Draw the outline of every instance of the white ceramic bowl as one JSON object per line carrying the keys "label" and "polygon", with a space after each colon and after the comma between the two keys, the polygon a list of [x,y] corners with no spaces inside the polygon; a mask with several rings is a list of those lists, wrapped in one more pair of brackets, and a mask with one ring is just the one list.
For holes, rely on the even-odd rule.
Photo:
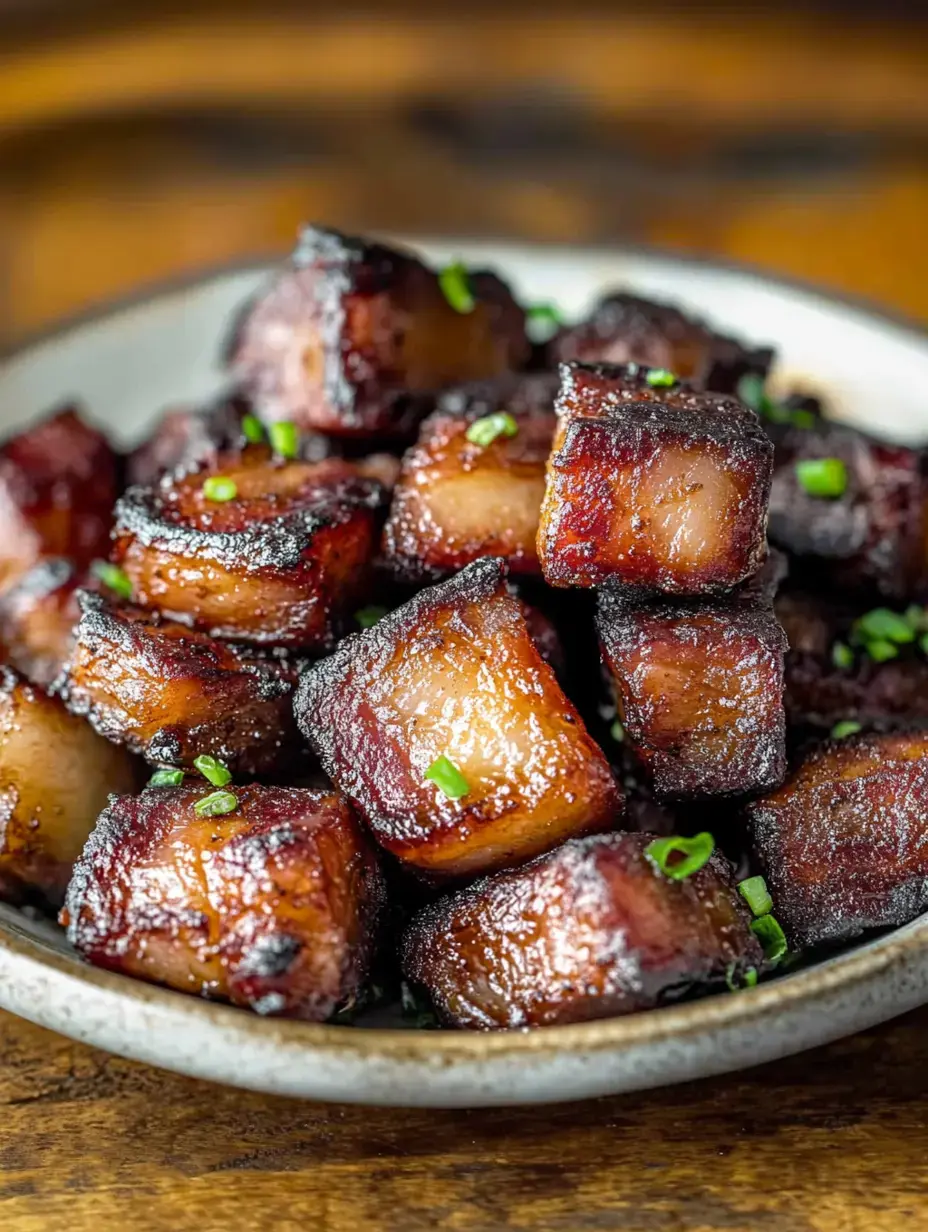
{"label": "white ceramic bowl", "polygon": [[[880,1022],[928,1000],[928,917],[808,968],[749,990],[619,1019],[527,1032],[485,1034],[335,1027],[269,1020],[87,967],[76,958],[53,925],[0,905],[0,1008],[113,1052],[219,1082],[312,1098],[387,1105],[466,1106],[556,1101],[637,1089],[714,1074],[785,1056]],[[462,243],[417,244],[434,260],[461,259],[500,268],[527,299],[556,301],[571,316],[605,288],[619,285],[698,310],[716,324],[750,340],[776,344],[780,357],[774,381],[821,391],[839,416],[900,440],[928,439],[928,339],[916,330],[822,295],[749,272],[633,251],[541,249]],[[260,283],[264,269],[253,268],[214,275],[63,329],[0,364],[0,430],[11,430],[66,397],[77,396],[120,441],[131,442],[165,404],[207,397],[223,383],[216,356],[231,311]]]}

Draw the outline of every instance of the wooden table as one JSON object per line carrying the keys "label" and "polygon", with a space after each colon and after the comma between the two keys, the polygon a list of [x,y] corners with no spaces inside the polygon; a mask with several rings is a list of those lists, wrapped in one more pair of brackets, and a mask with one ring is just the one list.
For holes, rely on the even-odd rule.
{"label": "wooden table", "polygon": [[[851,291],[928,320],[928,103],[925,28],[803,14],[782,5],[736,17],[661,15],[660,6],[612,15],[580,5],[474,5],[467,19],[410,4],[373,24],[327,8],[310,20],[274,3],[114,6],[99,0],[90,19],[38,24],[35,6],[22,5],[14,43],[0,50],[0,334],[9,340],[89,303],[197,265],[284,247],[301,217],[396,230],[529,236],[562,241],[641,240],[745,259]],[[433,1113],[311,1106],[224,1090],[102,1055],[0,1014],[0,1230],[239,1229],[335,1231],[528,1228],[535,1232],[862,1232],[928,1227],[928,1010],[818,1052],[745,1074],[655,1093],[545,1109]]]}

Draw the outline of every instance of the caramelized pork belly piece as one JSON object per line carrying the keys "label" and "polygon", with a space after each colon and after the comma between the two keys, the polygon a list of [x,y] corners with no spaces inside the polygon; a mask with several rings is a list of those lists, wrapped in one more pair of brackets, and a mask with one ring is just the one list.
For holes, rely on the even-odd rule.
{"label": "caramelized pork belly piece", "polygon": [[872,928],[904,924],[928,907],[928,734],[921,732],[860,736],[825,744],[812,753],[779,790],[747,806],[747,818],[755,852],[761,863],[773,898],[775,913],[793,947],[847,941]]}
{"label": "caramelized pork belly piece", "polygon": [[149,788],[140,795],[115,798],[103,814],[74,872],[62,917],[73,945],[93,964],[265,1014],[321,1021],[356,994],[364,981],[377,943],[384,907],[383,882],[375,854],[343,799],[336,794],[290,787],[237,786],[222,815],[203,814],[203,801],[218,794],[207,783],[201,788]]}
{"label": "caramelized pork belly piece", "polygon": [[518,863],[574,835],[612,827],[622,802],[606,760],[535,647],[518,600],[507,592],[503,562],[485,558],[448,581],[424,591],[365,632],[346,638],[331,657],[310,667],[301,678],[295,705],[298,722],[326,771],[351,800],[380,844],[400,859],[435,874],[465,875]]}
{"label": "caramelized pork belly piece", "polygon": [[244,642],[323,650],[334,644],[340,621],[365,597],[385,496],[379,482],[359,477],[351,464],[335,458],[316,463],[274,461],[263,447],[254,447],[195,474],[167,479],[155,488],[130,488],[117,504],[112,558],[128,575],[136,602],[217,636]]}
{"label": "caramelized pork belly piece", "polygon": [[69,662],[56,687],[71,712],[86,717],[99,734],[142,755],[153,764],[192,768],[194,759],[206,753],[220,759],[236,774],[263,775],[289,768],[301,746],[292,711],[292,694],[298,669],[289,660],[231,644],[128,605],[110,602],[100,596],[84,593],[80,597],[82,612]]}
{"label": "caramelized pork belly piece", "polygon": [[166,474],[194,470],[200,467],[214,465],[220,456],[243,444],[242,420],[249,410],[248,402],[234,393],[205,406],[180,406],[166,410],[146,440],[128,455],[126,466],[128,484],[147,486],[155,484]]}
{"label": "caramelized pork belly piece", "polygon": [[772,349],[746,346],[735,339],[713,331],[701,320],[686,315],[674,306],[650,301],[624,292],[613,292],[600,299],[586,319],[560,332],[550,344],[550,354],[554,362],[576,360],[588,363],[626,364],[631,362],[670,371],[699,388],[735,394],[740,379],[749,373],[765,379],[773,358]]}
{"label": "caramelized pork belly piece", "polygon": [[549,464],[538,538],[538,552],[547,582],[556,586],[594,586],[611,579],[626,585],[684,595],[701,595],[731,589],[757,570],[765,557],[765,526],[773,450],[754,413],[734,399],[693,392],[680,385],[641,391],[622,368],[562,365],[558,411],[561,418]]}
{"label": "caramelized pork belly piece", "polygon": [[8,584],[45,557],[68,557],[83,566],[108,552],[113,505],[118,491],[118,463],[108,440],[83,420],[76,408],[68,407],[54,413],[6,441],[0,449],[0,585]]}
{"label": "caramelized pork belly piece", "polygon": [[409,253],[319,227],[306,227],[293,257],[238,321],[227,353],[228,362],[265,419],[294,421],[300,428],[347,436],[405,435],[431,406],[434,393],[448,384],[489,378],[524,365],[530,353],[524,314],[505,284],[489,273],[459,271],[457,308],[445,297],[438,275]]}
{"label": "caramelized pork belly piece", "polygon": [[6,648],[8,662],[32,682],[46,688],[56,679],[70,652],[74,630],[81,616],[76,593],[80,587],[96,583],[71,561],[59,557],[41,561],[0,594],[0,639]]}
{"label": "caramelized pork belly piece", "polygon": [[[545,487],[545,468],[555,430],[554,400],[559,382],[555,374],[546,374],[504,377],[497,381],[455,389],[443,396],[436,411],[422,425],[417,444],[406,453],[384,533],[383,554],[398,576],[411,581],[441,577],[487,555],[506,557],[514,574],[540,574],[536,545],[540,509]],[[485,441],[468,439],[486,429]]]}
{"label": "caramelized pork belly piece", "polygon": [[110,794],[135,790],[136,772],[132,757],[97,735],[86,722],[68,713],[62,704],[5,667],[0,669],[0,898],[15,902],[37,901],[56,906],[61,903],[73,866]]}
{"label": "caramelized pork belly piece", "polygon": [[680,881],[662,874],[644,852],[654,835],[616,833],[573,840],[517,870],[492,875],[427,907],[412,923],[403,943],[402,958],[406,977],[427,989],[444,1024],[473,1029],[523,1028],[604,1018],[650,1009],[694,989],[739,982],[749,969],[763,966],[762,950],[750,929],[750,915],[736,891],[728,862],[717,853],[697,872]]}
{"label": "caramelized pork belly piece", "polygon": [[641,599],[604,590],[599,595],[597,626],[604,662],[611,678],[625,737],[652,776],[657,794],[688,797],[744,794],[768,790],[781,782],[785,773],[784,657],[787,647],[785,636],[770,607],[735,601],[700,604]]}
{"label": "caramelized pork belly piece", "polygon": [[[805,557],[817,585],[831,584],[843,590],[878,593],[890,599],[928,596],[928,494],[924,451],[876,441],[855,429],[823,420],[814,428],[788,430],[779,442],[770,496],[769,533],[772,541],[797,557]],[[845,468],[836,477],[835,495],[817,495],[815,482],[808,477],[808,464],[822,461]]]}

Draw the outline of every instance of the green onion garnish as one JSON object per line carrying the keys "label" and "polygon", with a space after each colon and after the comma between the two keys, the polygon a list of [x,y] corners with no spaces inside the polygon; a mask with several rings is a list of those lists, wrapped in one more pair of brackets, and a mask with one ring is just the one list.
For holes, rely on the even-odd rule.
{"label": "green onion garnish", "polygon": [[772,963],[778,962],[787,952],[788,947],[785,935],[781,926],[772,915],[768,914],[752,921],[751,928],[763,947],[767,959]]}
{"label": "green onion garnish", "polygon": [[248,441],[253,444],[259,444],[263,442],[264,438],[264,429],[260,420],[254,415],[249,414],[244,416],[241,425],[243,434]]}
{"label": "green onion garnish", "polygon": [[621,722],[617,717],[611,725],[610,732],[613,740],[620,743],[624,741],[625,737],[625,728]]}
{"label": "green onion garnish", "polygon": [[840,740],[862,731],[862,727],[860,723],[852,720],[844,720],[835,724],[831,730],[830,735],[833,740]]}
{"label": "green onion garnish", "polygon": [[222,816],[233,812],[238,806],[238,799],[233,793],[221,790],[213,792],[199,800],[194,806],[195,813],[200,816]]}
{"label": "green onion garnish", "polygon": [[455,261],[443,268],[438,275],[441,290],[448,304],[457,312],[463,314],[470,314],[476,306],[476,301],[471,289],[467,268],[461,261]]}
{"label": "green onion garnish", "polygon": [[645,378],[648,385],[655,388],[672,386],[677,383],[677,378],[674,373],[667,369],[661,368],[655,368],[649,370]]}
{"label": "green onion garnish", "polygon": [[468,428],[465,435],[467,440],[472,443],[484,448],[488,446],[501,436],[509,438],[515,437],[518,432],[518,424],[514,417],[508,412],[496,412],[476,420]]}
{"label": "green onion garnish", "polygon": [[758,976],[756,968],[752,967],[747,967],[743,973],[743,983],[739,984],[736,978],[737,964],[731,961],[726,968],[725,976],[726,984],[731,992],[736,992],[746,988],[750,988],[756,986],[758,981]]}
{"label": "green onion garnish", "polygon": [[928,611],[925,607],[913,604],[908,607],[903,615],[903,618],[915,632],[923,632],[928,631]]}
{"label": "green onion garnish", "polygon": [[354,618],[358,625],[363,629],[367,629],[372,627],[378,623],[388,612],[388,608],[378,605],[371,605],[357,611]]}
{"label": "green onion garnish", "polygon": [[811,496],[822,498],[839,498],[845,493],[848,481],[847,470],[844,462],[838,458],[805,459],[795,462],[795,473],[802,488]]}
{"label": "green onion garnish", "polygon": [[765,391],[765,382],[763,377],[757,373],[746,373],[739,380],[737,384],[737,395],[742,402],[759,413],[767,411],[771,403]]}
{"label": "green onion garnish", "polygon": [[[645,855],[661,873],[674,880],[682,880],[700,870],[708,861],[714,851],[714,838],[710,833],[704,832],[690,838],[676,836],[654,839],[645,849]],[[671,856],[679,854],[684,857],[671,863]]]}
{"label": "green onion garnish", "polygon": [[196,769],[212,784],[217,787],[222,787],[232,781],[232,774],[222,762],[210,755],[203,754],[195,758],[193,763]]}
{"label": "green onion garnish", "polygon": [[876,608],[862,615],[854,624],[852,631],[865,642],[873,640],[884,640],[899,644],[906,644],[915,641],[915,631],[910,623],[902,616],[886,608]]}
{"label": "green onion garnish", "polygon": [[163,787],[180,785],[183,781],[184,777],[184,772],[180,769],[159,769],[153,773],[147,785],[150,787]]}
{"label": "green onion garnish", "polygon": [[286,459],[294,459],[298,456],[299,448],[299,430],[293,422],[280,420],[272,423],[268,427],[268,437],[272,448],[275,454]]}
{"label": "green onion garnish", "polygon": [[205,498],[213,502],[226,502],[234,499],[238,493],[237,485],[234,481],[226,477],[218,476],[210,476],[203,482],[202,491]]}
{"label": "green onion garnish", "polygon": [[133,593],[132,583],[124,570],[112,563],[104,560],[95,560],[91,567],[94,574],[107,587],[122,598],[131,600]]}
{"label": "green onion garnish", "polygon": [[898,656],[898,647],[890,641],[881,639],[866,642],[865,649],[868,655],[877,663],[885,662]]}
{"label": "green onion garnish", "polygon": [[854,654],[850,647],[842,641],[837,641],[833,644],[831,655],[832,661],[835,667],[845,669],[852,667],[854,662]]}
{"label": "green onion garnish", "polygon": [[562,323],[562,317],[555,305],[548,303],[538,303],[525,308],[527,332],[533,342],[540,343],[549,341],[555,334]]}
{"label": "green onion garnish", "polygon": [[761,917],[769,913],[774,905],[763,876],[757,875],[745,879],[738,884],[738,889],[755,917]]}
{"label": "green onion garnish", "polygon": [[460,771],[446,756],[442,755],[434,761],[425,773],[425,778],[431,781],[449,798],[455,800],[465,796],[469,790],[468,783]]}

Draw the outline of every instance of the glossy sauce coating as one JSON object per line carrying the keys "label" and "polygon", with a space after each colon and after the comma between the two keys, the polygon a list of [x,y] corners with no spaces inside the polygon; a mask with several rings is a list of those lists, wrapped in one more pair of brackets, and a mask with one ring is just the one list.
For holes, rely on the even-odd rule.
{"label": "glossy sauce coating", "polygon": [[5,646],[8,663],[33,683],[47,689],[58,676],[70,652],[74,629],[81,616],[76,592],[81,588],[97,586],[97,580],[66,558],[50,558],[39,562],[0,594],[0,641]]}

